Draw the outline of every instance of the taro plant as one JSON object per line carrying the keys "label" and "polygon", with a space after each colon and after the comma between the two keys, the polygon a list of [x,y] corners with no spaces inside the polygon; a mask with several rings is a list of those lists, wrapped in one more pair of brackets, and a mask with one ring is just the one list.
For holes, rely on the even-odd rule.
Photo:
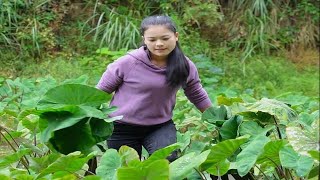
{"label": "taro plant", "polygon": [[117,118],[108,119],[107,114],[115,110],[115,108],[109,107],[102,105],[111,99],[111,95],[90,86],[78,84],[64,84],[50,89],[38,103],[35,113],[39,116],[39,125],[41,133],[41,140],[44,142],[49,142],[54,149],[64,154],[67,154],[76,151],[80,151],[85,154],[89,153],[91,147],[107,138],[112,132],[113,127],[111,122]]}
{"label": "taro plant", "polygon": [[[239,102],[239,98],[235,98],[234,101],[225,97],[219,97],[220,103],[231,102],[231,108],[234,115],[229,118],[225,116],[226,107],[222,106],[218,108],[210,108],[202,115],[203,119],[215,125],[219,132],[219,136],[216,138],[217,144],[212,147],[207,159],[200,167],[212,175],[221,176],[228,172],[232,173],[235,169],[240,178],[246,176],[251,179],[262,176],[267,179],[280,179],[311,178],[318,177],[319,173],[316,173],[319,165],[319,157],[315,155],[319,152],[319,136],[316,135],[319,118],[317,115],[313,114],[307,122],[311,121],[313,126],[308,127],[304,130],[301,129],[297,113],[287,105],[280,101],[264,98],[258,101],[251,103]],[[249,138],[234,149],[230,150],[230,146],[224,148],[218,149],[222,144],[240,136],[248,136]],[[294,141],[303,142],[308,142],[309,146],[297,146]],[[220,159],[217,157],[225,157],[225,159]]]}
{"label": "taro plant", "polygon": [[[12,149],[13,153],[9,153],[1,154],[0,163],[0,168],[2,172],[7,172],[1,177],[22,178],[42,178],[51,179],[63,177],[68,178],[78,178],[84,176],[79,170],[85,171],[85,164],[97,154],[92,148],[99,142],[103,141],[111,134],[113,126],[111,122],[117,118],[110,119],[106,116],[116,108],[105,106],[105,103],[110,99],[111,95],[89,86],[81,84],[68,84],[71,83],[84,83],[85,79],[81,77],[78,79],[66,80],[63,84],[52,88],[45,92],[51,85],[41,82],[42,88],[38,89],[34,84],[30,83],[25,86],[18,80],[12,81],[7,80],[9,87],[1,87],[3,97],[1,113],[0,114],[2,119],[7,116],[13,120],[18,120],[18,124],[12,125],[12,127],[1,126],[0,132],[1,138],[1,148]],[[17,103],[14,99],[18,99]]]}
{"label": "taro plant", "polygon": [[179,144],[174,144],[161,149],[160,149],[155,152],[148,158],[146,160],[140,161],[137,152],[133,149],[127,146],[122,146],[118,152],[113,149],[108,149],[103,155],[97,169],[97,175],[103,179],[113,180],[115,179],[124,180],[128,179],[137,180],[147,179],[158,180],[167,179],[174,180],[178,180],[186,178],[205,161],[210,151],[208,150],[198,154],[194,152],[189,153],[182,156],[173,162],[169,164],[169,161],[165,158],[168,156],[175,150],[182,146]]}

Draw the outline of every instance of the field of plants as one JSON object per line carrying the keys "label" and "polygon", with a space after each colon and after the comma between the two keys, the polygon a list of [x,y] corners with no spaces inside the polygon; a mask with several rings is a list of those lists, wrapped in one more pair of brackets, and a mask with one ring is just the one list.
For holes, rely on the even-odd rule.
{"label": "field of plants", "polygon": [[[231,176],[235,179],[294,180],[319,180],[319,120],[319,15],[319,0],[274,1],[270,0],[207,1],[201,0],[187,1],[165,0],[146,1],[82,0],[47,0],[31,1],[0,1],[0,179],[9,180],[13,179],[22,180],[44,179],[129,180],[180,180],[184,179],[193,180],[227,179]],[[178,142],[155,152],[150,157],[144,149],[142,160],[134,149],[124,145],[119,151],[108,149],[105,141],[113,131],[113,122],[121,117],[107,118],[117,107],[108,107],[112,96],[94,87],[108,64],[132,49],[136,48],[140,44],[139,24],[144,16],[158,13],[167,13],[177,22],[182,48],[187,55],[197,65],[203,86],[207,91],[214,106],[201,113],[189,102],[182,91],[178,92],[173,119],[177,128]],[[165,158],[176,149],[179,153],[179,158],[170,163]]]}

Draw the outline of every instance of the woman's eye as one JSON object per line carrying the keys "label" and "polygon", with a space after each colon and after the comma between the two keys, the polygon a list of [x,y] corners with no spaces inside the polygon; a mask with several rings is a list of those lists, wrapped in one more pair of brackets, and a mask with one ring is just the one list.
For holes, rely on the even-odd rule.
{"label": "woman's eye", "polygon": [[166,41],[170,39],[169,38],[165,38],[162,40]]}
{"label": "woman's eye", "polygon": [[149,40],[150,42],[154,42],[156,40],[151,39],[153,40]]}

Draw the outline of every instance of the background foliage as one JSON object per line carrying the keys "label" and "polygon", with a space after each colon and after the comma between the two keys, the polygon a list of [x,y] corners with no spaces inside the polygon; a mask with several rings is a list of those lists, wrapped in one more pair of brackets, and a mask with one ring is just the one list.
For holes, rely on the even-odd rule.
{"label": "background foliage", "polygon": [[[319,91],[319,87],[314,83],[319,76],[318,70],[319,58],[319,26],[319,0],[279,1],[264,0],[234,1],[221,0],[217,1],[212,0],[208,1],[197,0],[193,1],[160,0],[148,1],[123,1],[101,0],[92,1],[78,0],[65,0],[61,1],[53,0],[31,1],[15,0],[15,1],[0,1],[0,31],[1,77],[37,77],[49,74],[61,79],[75,77],[86,73],[93,77],[91,81],[95,83],[98,77],[103,71],[106,64],[114,59],[112,52],[124,53],[129,49],[138,47],[141,41],[139,31],[139,25],[142,19],[147,15],[164,13],[170,15],[175,21],[177,25],[183,50],[191,57],[201,57],[197,62],[213,64],[223,70],[218,83],[243,91],[254,88],[257,93],[276,95],[283,92],[294,90],[311,95],[316,95]],[[105,52],[95,52],[100,48],[104,48]],[[287,73],[281,70],[284,66],[289,69],[284,69]],[[296,88],[295,84],[302,84]]]}
{"label": "background foliage", "polygon": [[[101,158],[96,174],[93,178],[115,178],[118,171],[118,177],[125,179],[141,173],[141,178],[155,178],[151,172],[162,169],[162,177],[198,179],[208,178],[209,174],[219,176],[225,173],[247,175],[257,178],[265,177],[270,179],[317,178],[319,166],[318,128],[319,116],[319,0],[287,0],[283,1],[263,0],[239,0],[235,1],[223,0],[154,0],[150,1],[134,0],[117,1],[113,0],[35,0],[31,1],[19,0],[2,0],[0,4],[0,141],[0,174],[0,178],[32,179],[36,178],[67,179],[85,178],[86,162],[94,156]],[[84,154],[76,152],[65,155],[55,151],[62,149],[57,147],[60,132],[55,132],[57,137],[51,137],[51,143],[40,141],[40,135],[46,125],[46,117],[50,122],[50,113],[62,114],[61,119],[70,118],[82,122],[74,126],[70,124],[62,129],[77,129],[77,126],[85,127],[85,135],[92,145],[105,138],[111,128],[96,130],[89,123],[107,123],[103,119],[100,111],[106,113],[105,107],[98,108],[101,116],[92,119],[92,114],[85,110],[94,108],[62,104],[38,112],[33,110],[48,90],[60,85],[73,83],[94,86],[109,63],[140,45],[139,24],[145,16],[164,13],[171,16],[177,24],[183,51],[196,63],[204,86],[217,109],[211,109],[202,115],[187,101],[182,92],[178,92],[177,103],[174,113],[174,119],[179,131],[178,136],[180,146],[167,147],[146,161],[140,162],[135,152],[125,146],[120,152],[109,150],[103,153],[104,143],[100,144],[96,147],[81,147]],[[163,159],[167,154],[178,147],[183,158],[170,165]],[[235,117],[221,117],[227,106]],[[245,135],[255,135],[250,129],[256,129],[259,135],[249,138]],[[65,169],[66,164],[71,163],[75,164]],[[233,147],[227,151],[223,151],[227,147]],[[244,160],[250,156],[249,163]],[[261,147],[253,151],[252,147]],[[239,152],[240,145],[243,152]]]}

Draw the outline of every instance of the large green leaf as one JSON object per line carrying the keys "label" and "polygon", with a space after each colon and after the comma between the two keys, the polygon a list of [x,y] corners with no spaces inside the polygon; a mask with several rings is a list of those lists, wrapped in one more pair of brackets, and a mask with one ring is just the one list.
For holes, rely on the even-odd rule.
{"label": "large green leaf", "polygon": [[283,167],[284,167],[295,170],[297,176],[302,177],[306,176],[311,170],[314,162],[314,160],[310,157],[298,154],[299,153],[295,152],[293,148],[289,146],[286,146],[281,149],[279,154],[281,163]]}
{"label": "large green leaf", "polygon": [[279,120],[279,123],[287,124],[288,121],[293,121],[297,120],[297,116],[296,112],[287,105],[284,103],[280,101],[274,99],[262,98],[261,100],[254,103],[244,104],[243,105],[245,108],[238,109],[238,113],[251,116],[255,114],[256,115],[256,119],[264,121],[266,123],[275,123],[271,120],[268,120],[268,115],[271,116],[269,115],[276,117],[276,120]]}
{"label": "large green leaf", "polygon": [[238,115],[234,115],[236,116],[233,116],[229,119],[225,121],[220,129],[220,134],[222,138],[222,140],[231,139],[233,139],[237,137],[238,135],[238,129],[240,124],[242,120],[242,117]]}
{"label": "large green leaf", "polygon": [[[39,127],[41,131],[41,140],[44,142],[50,142],[55,149],[64,154],[67,154],[74,151],[80,151],[84,153],[88,153],[93,145],[104,140],[112,133],[113,127],[111,123],[109,123],[119,118],[108,119],[106,112],[111,113],[115,108],[108,108],[101,105],[110,99],[108,94],[97,89],[89,86],[77,84],[63,84],[65,85],[58,86],[51,89],[47,92],[38,104],[36,114],[40,116]],[[102,109],[98,109],[100,105]]]}
{"label": "large green leaf", "polygon": [[246,175],[254,165],[258,157],[262,152],[263,149],[266,143],[270,141],[270,139],[264,135],[261,135],[257,136],[249,142],[249,143],[237,156],[236,161],[236,165],[239,175],[242,177]]}
{"label": "large green leaf", "polygon": [[263,153],[259,156],[257,160],[257,164],[263,164],[268,167],[276,167],[280,165],[281,165],[279,154],[280,151],[288,142],[284,140],[274,140],[276,141],[271,141],[267,143],[264,147]]}
{"label": "large green leaf", "polygon": [[74,152],[76,153],[69,154],[61,157],[51,164],[38,175],[37,178],[40,178],[48,174],[60,172],[66,172],[69,174],[71,174],[81,169],[85,163],[95,155],[93,154],[89,154],[88,156],[84,156],[78,152]]}
{"label": "large green leaf", "polygon": [[[70,127],[66,128],[56,131],[54,131],[54,135],[51,139],[50,137],[50,142],[53,146],[55,149],[64,154],[67,154],[76,151],[80,151],[85,154],[90,152],[90,148],[96,144],[97,143],[98,143],[92,134],[91,128],[87,120],[83,120],[78,123]],[[111,134],[111,130],[110,132],[107,134]]]}
{"label": "large green leaf", "polygon": [[217,144],[212,147],[210,152],[205,162],[201,165],[201,169],[204,170],[205,170],[215,165],[215,164],[225,160],[234,154],[236,150],[238,150],[240,146],[246,142],[248,141],[249,136],[242,136],[235,139],[231,139],[223,141]]}
{"label": "large green leaf", "polygon": [[93,117],[104,119],[104,115],[98,110],[92,107],[86,106],[72,106],[68,105],[58,109],[53,110],[51,109],[44,110],[40,113],[40,117],[42,121],[43,120],[47,121],[47,126],[45,130],[41,132],[41,139],[43,142],[47,142],[50,138],[51,137],[53,132],[58,130],[72,126],[79,122],[85,118],[88,117],[88,118]]}
{"label": "large green leaf", "polygon": [[210,150],[207,150],[198,155],[194,152],[184,155],[176,160],[170,164],[170,180],[178,180],[182,179],[186,177],[191,173],[194,168],[198,168],[207,158],[207,157],[210,152]]}
{"label": "large green leaf", "polygon": [[105,180],[117,180],[117,175],[116,177],[117,169],[121,167],[121,158],[117,151],[114,149],[109,149],[102,155],[100,163],[96,170],[96,174],[101,177]]}
{"label": "large green leaf", "polygon": [[167,160],[161,159],[163,160],[156,160],[146,166],[143,165],[140,169],[140,167],[122,167],[117,170],[117,176],[118,180],[158,180],[169,179],[169,163]]}
{"label": "large green leaf", "polygon": [[85,85],[79,84],[65,84],[53,88],[48,91],[47,92],[38,104],[40,105],[51,104],[60,104],[75,105],[79,105],[92,106],[97,107],[111,99],[111,95],[104,92],[93,87]]}

